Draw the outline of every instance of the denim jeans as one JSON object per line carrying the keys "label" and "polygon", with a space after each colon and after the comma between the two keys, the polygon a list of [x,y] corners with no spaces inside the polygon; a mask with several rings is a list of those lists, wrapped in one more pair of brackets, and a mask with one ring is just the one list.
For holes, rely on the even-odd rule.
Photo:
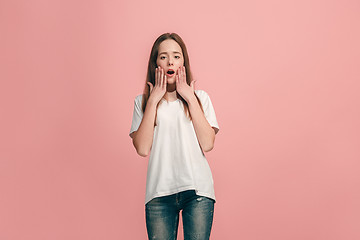
{"label": "denim jeans", "polygon": [[180,210],[182,210],[182,216],[184,235],[184,240],[209,240],[213,220],[214,206],[215,200],[202,196],[196,195],[195,190],[188,190],[167,196],[154,198],[145,205],[147,231],[149,240],[157,239],[158,240],[176,240],[177,236]]}

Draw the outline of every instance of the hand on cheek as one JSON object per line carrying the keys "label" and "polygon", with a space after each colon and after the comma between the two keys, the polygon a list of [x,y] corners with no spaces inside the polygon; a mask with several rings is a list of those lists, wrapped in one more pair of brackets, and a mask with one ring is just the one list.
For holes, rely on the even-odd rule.
{"label": "hand on cheek", "polygon": [[190,84],[190,87],[187,83],[186,78],[186,74],[185,67],[183,66],[178,69],[175,77],[176,81],[176,91],[188,102],[194,95],[194,89],[195,91],[194,82],[197,80],[193,80]]}

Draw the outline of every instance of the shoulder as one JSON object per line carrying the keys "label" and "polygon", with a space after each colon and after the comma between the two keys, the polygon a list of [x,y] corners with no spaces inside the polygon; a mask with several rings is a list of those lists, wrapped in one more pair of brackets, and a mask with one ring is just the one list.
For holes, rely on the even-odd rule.
{"label": "shoulder", "polygon": [[208,97],[208,93],[206,91],[202,90],[198,89],[200,90],[195,90],[196,95],[201,99],[199,100],[204,100]]}
{"label": "shoulder", "polygon": [[195,90],[195,92],[202,104],[208,105],[206,104],[208,103],[210,98],[207,92],[203,90]]}
{"label": "shoulder", "polygon": [[143,96],[143,94],[139,94],[141,95],[137,95],[135,98],[135,102],[141,103]]}

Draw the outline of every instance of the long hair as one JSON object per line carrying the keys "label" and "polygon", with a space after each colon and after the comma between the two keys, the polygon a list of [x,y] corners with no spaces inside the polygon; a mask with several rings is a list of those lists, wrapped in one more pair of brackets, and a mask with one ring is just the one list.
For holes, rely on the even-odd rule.
{"label": "long hair", "polygon": [[[160,45],[164,40],[171,39],[175,40],[180,46],[182,50],[184,58],[184,64],[186,72],[186,81],[189,86],[192,80],[193,80],[192,75],[190,68],[189,58],[187,50],[184,42],[178,34],[174,33],[164,33],[156,39],[152,47],[148,64],[147,76],[143,93],[142,107],[142,111],[145,112],[145,110],[150,93],[150,86],[146,83],[148,82],[152,83],[153,86],[155,86],[155,70],[157,66],[156,62],[158,55],[158,50]],[[184,110],[186,115],[190,121],[192,120],[190,110],[189,112],[189,107],[186,101],[182,98],[180,94],[176,92],[177,97],[183,102]],[[195,94],[197,100],[200,106],[202,111],[204,112],[201,102],[197,95]],[[160,102],[160,100],[156,108],[156,110],[158,106]],[[156,124],[156,116],[155,118],[155,126]]]}

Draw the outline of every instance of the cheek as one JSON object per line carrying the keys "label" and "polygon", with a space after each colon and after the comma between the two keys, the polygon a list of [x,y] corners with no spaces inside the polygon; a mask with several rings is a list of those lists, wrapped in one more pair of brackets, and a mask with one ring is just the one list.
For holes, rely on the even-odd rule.
{"label": "cheek", "polygon": [[163,68],[167,65],[163,62],[157,62],[157,64],[156,62],[157,66],[161,66]]}
{"label": "cheek", "polygon": [[158,59],[156,61],[156,66],[162,66],[163,64],[163,62]]}

